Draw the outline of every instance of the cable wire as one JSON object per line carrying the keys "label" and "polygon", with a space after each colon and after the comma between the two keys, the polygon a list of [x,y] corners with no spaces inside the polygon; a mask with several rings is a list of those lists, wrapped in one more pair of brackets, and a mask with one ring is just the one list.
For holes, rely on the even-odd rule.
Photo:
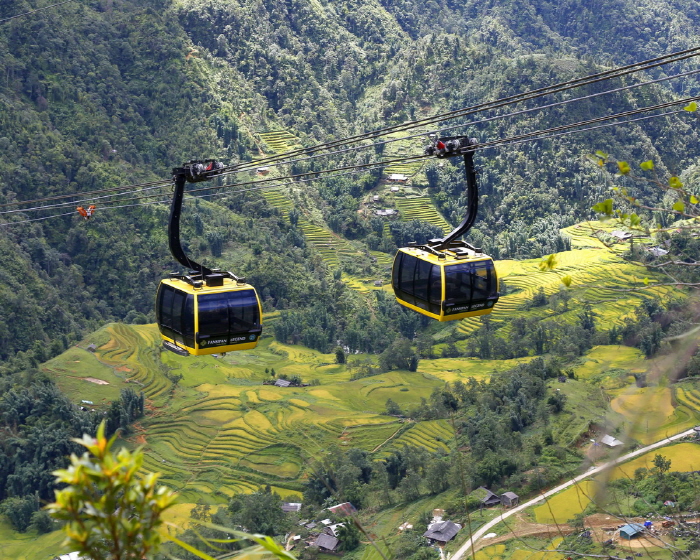
{"label": "cable wire", "polygon": [[64,1],[53,4],[40,8],[26,12],[22,13],[0,20],[0,25],[8,21],[16,19],[28,15],[48,9],[72,2],[77,0],[64,0]]}
{"label": "cable wire", "polygon": [[[266,163],[290,158],[296,155],[307,154],[331,147],[336,147],[387,134],[436,123],[473,113],[489,110],[594,83],[646,70],[663,65],[688,59],[700,55],[700,47],[695,47],[598,73],[496,100],[411,122],[384,128],[307,148],[303,148],[264,159],[224,168],[226,175],[252,169]],[[168,185],[169,181],[158,181],[109,189],[102,189],[82,194],[86,198],[98,193],[119,191],[155,185]],[[2,204],[0,208],[11,206],[55,200],[80,195],[70,194]]]}

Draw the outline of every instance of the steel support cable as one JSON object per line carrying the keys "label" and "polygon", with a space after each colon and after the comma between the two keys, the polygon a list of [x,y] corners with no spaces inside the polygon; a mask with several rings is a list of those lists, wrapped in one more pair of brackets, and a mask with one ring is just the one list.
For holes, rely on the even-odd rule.
{"label": "steel support cable", "polygon": [[[700,54],[700,46],[681,51],[583,77],[504,98],[416,121],[382,129],[318,145],[313,147],[300,149],[268,158],[235,166],[230,166],[224,169],[229,170],[227,174],[250,170],[268,162],[291,157],[298,154],[311,153],[319,150],[351,143],[395,132],[399,128],[405,130],[470,114],[552,94],[597,82],[638,72],[663,65],[688,59]],[[112,192],[160,184],[169,185],[169,181],[157,181],[146,183],[93,191],[84,194],[84,196],[105,192]],[[0,204],[0,208],[10,206],[54,200],[79,195],[76,193],[67,195],[59,195],[32,200]]]}
{"label": "steel support cable", "polygon": [[0,211],[0,215],[30,212],[75,205],[78,204],[87,204],[94,201],[119,196],[124,196],[141,192],[148,191],[165,187],[170,186],[170,184],[156,186],[140,189],[135,191],[104,195],[96,197],[87,197],[80,199],[49,205],[28,208]]}
{"label": "steel support cable", "polygon": [[[309,148],[301,148],[287,153],[250,163],[246,163],[245,166],[257,166],[282,159],[320,150],[358,142],[364,140],[425,125],[433,124],[461,116],[494,109],[583,86],[627,75],[684,60],[700,55],[700,47],[692,48],[598,73],[548,86],[460,109],[414,121],[348,137],[344,139],[323,143]],[[242,166],[229,166],[223,171],[235,171]]]}
{"label": "steel support cable", "polygon": [[[522,115],[551,108],[591,99],[605,95],[631,90],[640,87],[659,83],[700,73],[700,69],[686,72],[617,88],[544,105],[479,120],[440,128],[440,132],[470,126],[476,126],[495,121]],[[361,146],[356,146],[326,153],[272,163],[267,167],[277,167],[350,152],[374,148],[396,142],[426,136],[425,132]],[[221,174],[226,175],[239,173],[261,167],[258,160],[250,169],[245,168]]]}
{"label": "steel support cable", "polygon": [[[604,124],[586,128],[575,128],[596,122],[612,120],[687,102],[696,98],[691,98],[682,100],[598,118],[544,130],[534,132],[475,145],[474,149],[496,148],[540,140],[544,140],[572,134],[604,128],[629,124],[634,122],[683,113],[683,110],[673,111],[631,119],[621,122],[608,122]],[[277,183],[246,189],[236,189],[227,194],[236,194],[286,186],[318,180],[318,176],[294,181],[290,183],[279,183],[287,179],[291,179],[299,176],[276,177],[264,180],[200,188],[187,191],[192,197],[192,193],[198,192],[227,189],[239,186],[244,186],[277,181]],[[74,214],[73,212],[0,224],[0,227],[25,223]],[[121,206],[111,206],[101,207],[100,211],[115,208],[121,208],[166,202],[168,199],[151,203],[140,203]],[[377,168],[385,166],[387,162],[376,162],[362,166],[362,170],[368,170],[368,165]],[[333,177],[357,173],[357,168],[351,167],[349,171],[328,176]],[[126,200],[138,200],[154,198],[162,196],[158,194],[132,198]],[[306,175],[317,175],[323,173],[331,173],[339,170],[333,169],[305,174]],[[213,193],[208,195],[193,196],[193,198],[202,198],[226,193]],[[416,156],[408,159],[422,159],[429,156]],[[338,168],[343,170],[348,168]]]}
{"label": "steel support cable", "polygon": [[501,148],[524,143],[532,141],[545,140],[582,132],[586,132],[610,127],[631,124],[635,122],[684,113],[686,112],[682,110],[677,110],[658,114],[645,116],[618,122],[607,123],[581,129],[577,129],[560,132],[547,135],[504,143],[493,147],[496,148]]}
{"label": "steel support cable", "polygon": [[8,203],[0,204],[0,208],[25,204],[30,204],[79,196],[88,197],[94,194],[109,192],[123,191],[136,189],[153,186],[168,186],[173,183],[169,180],[160,180],[146,183],[127,185],[128,186],[100,189],[83,193],[73,193],[61,195],[57,195],[25,201],[17,201]]}
{"label": "steel support cable", "polygon": [[[300,183],[312,182],[319,179],[314,177],[287,182],[281,182],[290,177],[276,177],[269,180],[280,181],[274,184],[268,184],[264,186],[247,189],[242,189],[230,191],[235,194],[261,190],[269,188],[276,188],[284,186],[291,186]],[[225,185],[197,188],[186,191],[186,193],[194,198],[199,198],[229,194],[225,192],[218,192],[206,195],[194,196],[191,194],[194,193],[215,190],[219,191],[225,189],[238,186],[245,186],[254,183],[233,183]],[[4,226],[24,223],[28,222],[74,214],[76,212],[71,212],[49,216],[44,218],[30,219],[0,224],[0,227]],[[340,173],[334,173],[328,176],[331,178],[355,174],[361,171],[371,170],[371,167],[360,170],[353,169]],[[162,197],[161,193],[152,195],[140,196],[123,200],[123,202],[134,200],[142,200]],[[99,212],[107,209],[137,206],[140,204],[136,204],[117,206],[99,206]],[[373,163],[374,168],[384,167],[384,163]],[[334,172],[337,170],[329,170],[329,172]],[[158,203],[162,201],[155,201]]]}
{"label": "steel support cable", "polygon": [[567,130],[577,127],[600,122],[606,122],[614,119],[621,118],[655,110],[663,109],[681,104],[700,100],[697,96],[643,108],[619,113],[603,117],[600,117],[566,125],[562,125],[543,130],[526,133],[505,139],[494,140],[476,144],[473,149],[482,149],[499,145],[505,143],[511,143],[523,139],[530,139],[538,135]]}
{"label": "steel support cable", "polygon": [[74,2],[77,0],[64,0],[64,1],[56,3],[40,8],[22,13],[0,20],[0,25],[8,21],[16,19],[28,15],[48,9],[72,2]]}

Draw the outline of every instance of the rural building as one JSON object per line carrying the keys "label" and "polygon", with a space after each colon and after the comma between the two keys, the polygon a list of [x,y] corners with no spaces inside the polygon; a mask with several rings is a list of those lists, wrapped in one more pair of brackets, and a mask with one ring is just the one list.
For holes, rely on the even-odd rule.
{"label": "rural building", "polygon": [[461,528],[461,525],[453,523],[454,522],[447,520],[449,521],[443,521],[431,524],[423,535],[426,538],[432,543],[430,544],[436,543],[439,545],[443,546],[448,542],[454,538]]}
{"label": "rural building", "polygon": [[374,286],[379,287],[381,287],[383,285],[383,281],[381,280],[375,280],[374,282]]}
{"label": "rural building", "polygon": [[512,492],[505,492],[501,497],[501,504],[505,507],[513,507],[518,505],[519,501],[519,496]]}
{"label": "rural building", "polygon": [[695,433],[696,438],[700,439],[700,426],[697,426],[692,429],[696,432]]}
{"label": "rural building", "polygon": [[390,190],[393,193],[399,192],[399,187],[397,186],[392,186]]}
{"label": "rural building", "polygon": [[283,502],[281,508],[283,512],[288,513],[294,512],[298,512],[301,510],[302,504],[303,503],[295,503]]}
{"label": "rural building", "polygon": [[406,183],[408,181],[409,177],[403,174],[390,174],[387,179],[388,182],[402,183]]}
{"label": "rural building", "polygon": [[382,210],[375,210],[375,215],[380,216],[392,216],[397,214],[397,211],[394,209],[386,209]]}
{"label": "rural building", "polygon": [[91,352],[95,352],[97,348],[95,344],[94,343],[87,346],[87,350]]}
{"label": "rural building", "polygon": [[324,551],[333,552],[337,547],[340,541],[335,537],[325,533],[320,533],[313,545],[317,547],[323,552]]}
{"label": "rural building", "polygon": [[289,387],[291,384],[291,382],[287,380],[279,379],[277,379],[274,385],[280,387]]}
{"label": "rural building", "polygon": [[617,439],[612,436],[605,434],[601,440],[601,443],[606,446],[610,448],[612,448],[623,445],[623,442]]}
{"label": "rural building", "polygon": [[336,523],[338,524],[333,524],[329,526],[324,529],[325,532],[331,532],[329,533],[336,537],[338,536],[338,529],[345,526],[345,523]]}
{"label": "rural building", "polygon": [[375,202],[379,202],[380,198],[378,195],[374,195],[372,198],[372,201]]}
{"label": "rural building", "polygon": [[263,166],[265,167],[261,167],[257,168],[256,173],[259,175],[265,175],[269,174],[270,170],[268,166]]}
{"label": "rural building", "polygon": [[348,516],[353,514],[357,512],[356,508],[349,502],[345,502],[329,508],[326,508],[333,513],[340,516]]}
{"label": "rural building", "polygon": [[624,539],[629,540],[638,536],[644,531],[644,526],[640,524],[636,523],[631,523],[623,526],[619,531],[620,537]]}
{"label": "rural building", "polygon": [[501,499],[498,495],[487,489],[482,487],[482,489],[486,492],[486,496],[481,500],[482,505],[486,507],[492,507],[501,504]]}
{"label": "rural building", "polygon": [[653,255],[653,256],[658,257],[666,256],[669,252],[669,251],[660,247],[650,247],[652,248],[647,248],[648,252]]}
{"label": "rural building", "polygon": [[54,560],[85,560],[80,556],[79,552],[75,551],[77,552],[73,552],[56,557]]}
{"label": "rural building", "polygon": [[624,241],[628,240],[633,236],[630,233],[619,230],[614,230],[609,234],[613,237],[620,241]]}

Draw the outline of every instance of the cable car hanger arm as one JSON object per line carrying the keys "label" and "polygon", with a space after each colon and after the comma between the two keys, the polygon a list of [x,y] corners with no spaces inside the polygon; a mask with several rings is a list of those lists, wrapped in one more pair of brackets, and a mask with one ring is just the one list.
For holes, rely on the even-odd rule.
{"label": "cable car hanger arm", "polygon": [[474,146],[478,144],[476,138],[460,137],[453,137],[435,138],[435,142],[424,150],[426,155],[433,155],[441,159],[445,158],[463,156],[465,168],[465,175],[467,186],[467,214],[460,224],[452,231],[444,237],[432,239],[423,247],[433,252],[440,252],[450,248],[466,247],[478,253],[482,251],[465,242],[457,240],[471,229],[476,219],[478,211],[478,186],[476,172],[473,159],[474,151]]}
{"label": "cable car hanger arm", "polygon": [[214,160],[206,160],[202,161],[190,161],[181,167],[173,169],[174,191],[168,225],[168,237],[170,251],[174,258],[191,273],[183,274],[174,273],[170,276],[180,278],[197,287],[202,286],[205,282],[209,285],[215,285],[223,281],[224,276],[241,283],[245,282],[245,278],[239,277],[230,272],[223,272],[218,269],[211,269],[189,258],[182,247],[180,237],[180,220],[185,186],[187,182],[195,183],[209,180],[219,174],[224,167],[221,163]]}

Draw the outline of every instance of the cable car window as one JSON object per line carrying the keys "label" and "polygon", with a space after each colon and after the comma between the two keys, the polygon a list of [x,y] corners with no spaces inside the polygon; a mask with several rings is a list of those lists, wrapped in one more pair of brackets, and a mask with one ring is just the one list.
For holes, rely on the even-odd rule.
{"label": "cable car window", "polygon": [[215,335],[229,333],[228,293],[218,293],[198,296],[198,310],[199,334],[206,335]]}
{"label": "cable car window", "polygon": [[161,324],[168,329],[172,329],[172,303],[175,290],[168,286],[164,286],[162,292],[162,296],[160,308],[161,308]]}
{"label": "cable car window", "polygon": [[414,282],[414,294],[416,298],[419,298],[428,303],[430,292],[430,279],[433,266],[430,262],[419,260],[416,264]]}
{"label": "cable car window", "polygon": [[[429,300],[431,304],[440,305],[442,296],[442,289],[441,266],[433,266],[431,273],[430,280],[430,285]],[[438,309],[435,313],[439,313],[439,306]]]}
{"label": "cable car window", "polygon": [[450,303],[459,302],[467,302],[471,300],[472,270],[472,265],[469,263],[464,263],[445,267],[445,301]]}
{"label": "cable car window", "polygon": [[259,326],[259,309],[256,296],[254,290],[246,290],[229,293],[229,310],[230,332],[239,332],[246,331]]}
{"label": "cable car window", "polygon": [[172,329],[181,335],[183,331],[182,326],[182,314],[185,301],[186,297],[185,293],[179,291],[175,291],[172,301]]}
{"label": "cable car window", "polygon": [[404,254],[401,265],[400,274],[400,280],[399,289],[412,295],[414,294],[414,275],[416,264],[419,260],[412,256]]}
{"label": "cable car window", "polygon": [[186,299],[183,313],[182,318],[182,332],[183,336],[193,338],[195,333],[194,328],[194,295],[188,294]]}
{"label": "cable car window", "polygon": [[474,263],[474,271],[472,279],[473,286],[472,299],[475,300],[483,300],[488,298],[491,294],[491,268],[487,261]]}
{"label": "cable car window", "polygon": [[401,265],[403,260],[404,254],[403,252],[399,251],[396,256],[392,272],[393,277],[392,278],[392,284],[394,288],[399,288],[399,282]]}

